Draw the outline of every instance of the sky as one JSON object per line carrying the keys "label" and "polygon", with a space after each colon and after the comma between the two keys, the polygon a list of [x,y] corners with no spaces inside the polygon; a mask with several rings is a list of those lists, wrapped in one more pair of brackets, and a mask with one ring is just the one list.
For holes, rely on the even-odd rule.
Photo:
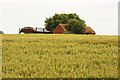
{"label": "sky", "polygon": [[85,20],[87,26],[89,26],[95,31],[97,35],[118,35],[118,4],[119,0],[0,0],[0,31],[2,31],[6,34],[18,34],[19,32],[19,28],[22,28],[26,26],[36,27],[40,27],[44,28],[45,27],[44,24],[45,19],[51,17],[56,13],[60,14],[63,13],[76,13],[81,19]]}

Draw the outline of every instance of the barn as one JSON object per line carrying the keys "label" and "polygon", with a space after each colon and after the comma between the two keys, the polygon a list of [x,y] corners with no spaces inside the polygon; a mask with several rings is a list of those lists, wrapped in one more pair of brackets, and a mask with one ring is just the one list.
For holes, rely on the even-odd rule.
{"label": "barn", "polygon": [[44,28],[37,27],[35,28],[27,26],[28,27],[25,27],[21,29],[19,27],[19,34],[22,33],[40,33],[49,34],[53,34],[53,32],[48,31]]}
{"label": "barn", "polygon": [[67,31],[66,27],[64,27],[68,24],[60,24],[54,29],[53,33],[56,34],[62,34],[66,31]]}
{"label": "barn", "polygon": [[90,27],[85,27],[85,34],[91,34],[95,35],[97,33]]}
{"label": "barn", "polygon": [[[65,34],[63,33],[67,31],[66,25],[68,24],[60,24],[54,29],[53,33],[56,34]],[[90,27],[87,27],[86,25],[85,30],[85,34],[91,34],[95,35],[96,34],[94,30]]]}

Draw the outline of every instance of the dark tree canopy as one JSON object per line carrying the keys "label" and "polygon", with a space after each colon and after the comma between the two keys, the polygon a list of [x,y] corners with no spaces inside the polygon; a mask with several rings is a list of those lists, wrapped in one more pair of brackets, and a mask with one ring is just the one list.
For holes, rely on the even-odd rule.
{"label": "dark tree canopy", "polygon": [[[58,25],[59,24],[67,24],[71,23],[71,19],[74,19],[72,20],[77,21],[76,24],[79,23],[79,24],[80,25],[73,28],[82,27],[86,25],[84,20],[80,19],[78,15],[76,13],[72,13],[70,14],[56,14],[52,17],[46,18],[45,23],[45,28],[50,31],[53,31]],[[70,28],[69,30],[71,30]],[[74,32],[74,31],[73,30],[73,32]],[[81,31],[80,30],[80,32],[81,32]]]}
{"label": "dark tree canopy", "polygon": [[3,31],[0,31],[0,34],[4,34]]}
{"label": "dark tree canopy", "polygon": [[85,32],[85,28],[83,27],[87,26],[83,23],[81,23],[85,21],[80,20],[82,21],[74,19],[70,19],[69,22],[70,23],[66,26],[67,30],[71,33],[79,34],[83,34]]}

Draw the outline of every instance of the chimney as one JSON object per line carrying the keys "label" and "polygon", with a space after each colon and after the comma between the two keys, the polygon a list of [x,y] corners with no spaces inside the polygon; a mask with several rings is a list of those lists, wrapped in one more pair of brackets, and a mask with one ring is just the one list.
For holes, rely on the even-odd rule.
{"label": "chimney", "polygon": [[45,28],[43,28],[43,32],[45,32]]}

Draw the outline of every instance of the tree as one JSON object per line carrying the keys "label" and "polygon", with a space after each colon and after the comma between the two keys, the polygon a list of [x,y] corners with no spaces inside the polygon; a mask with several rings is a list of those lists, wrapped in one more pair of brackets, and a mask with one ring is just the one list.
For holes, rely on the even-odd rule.
{"label": "tree", "polygon": [[4,34],[3,31],[0,31],[0,34]]}
{"label": "tree", "polygon": [[85,32],[85,28],[84,27],[86,26],[84,21],[82,20],[70,19],[69,22],[70,23],[66,26],[67,30],[71,32],[72,33],[79,34],[83,34]]}
{"label": "tree", "polygon": [[49,17],[51,18],[46,18],[45,23],[46,29],[50,31],[52,31],[54,29],[52,28],[56,26],[54,26],[54,22],[53,18]]}
{"label": "tree", "polygon": [[74,19],[79,21],[81,23],[85,25],[85,21],[79,18],[79,17],[75,12],[74,14],[72,13],[70,14],[56,14],[52,17],[46,18],[45,23],[45,28],[49,31],[53,31],[58,25],[59,24],[68,24],[70,19]]}
{"label": "tree", "polygon": [[92,31],[89,31],[89,34],[92,34]]}

